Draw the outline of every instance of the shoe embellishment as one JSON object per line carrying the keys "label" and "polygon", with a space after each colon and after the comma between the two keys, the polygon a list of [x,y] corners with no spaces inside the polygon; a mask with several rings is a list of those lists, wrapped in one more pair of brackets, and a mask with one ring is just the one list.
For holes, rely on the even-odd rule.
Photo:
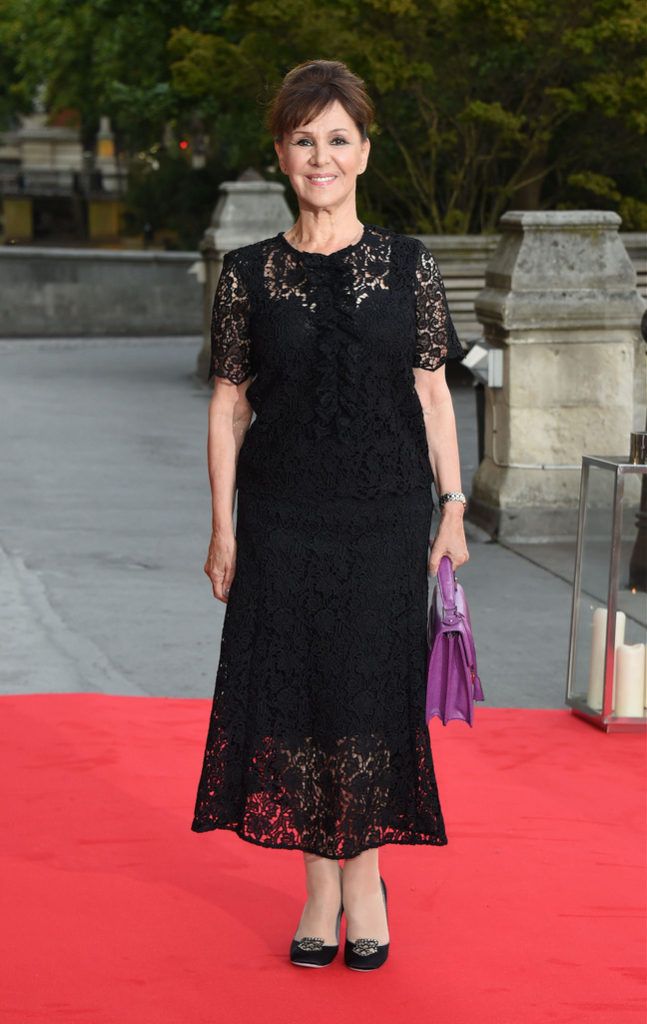
{"label": "shoe embellishment", "polygon": [[298,941],[298,948],[305,951],[318,951],[323,947],[324,943],[323,938],[315,937],[304,937]]}
{"label": "shoe embellishment", "polygon": [[356,940],[352,948],[353,953],[363,956],[367,956],[376,953],[379,945],[378,940],[372,939],[361,938]]}

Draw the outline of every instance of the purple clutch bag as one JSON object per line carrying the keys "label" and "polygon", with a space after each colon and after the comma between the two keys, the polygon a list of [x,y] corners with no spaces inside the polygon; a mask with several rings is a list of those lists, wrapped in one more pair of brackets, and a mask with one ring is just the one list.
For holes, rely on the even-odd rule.
{"label": "purple clutch bag", "polygon": [[462,586],[456,581],[449,556],[443,556],[440,561],[429,614],[427,639],[429,648],[426,702],[426,718],[428,722],[435,715],[441,718],[445,726],[450,719],[460,719],[473,726],[474,700],[484,701],[483,691],[477,672],[475,648],[467,602]]}

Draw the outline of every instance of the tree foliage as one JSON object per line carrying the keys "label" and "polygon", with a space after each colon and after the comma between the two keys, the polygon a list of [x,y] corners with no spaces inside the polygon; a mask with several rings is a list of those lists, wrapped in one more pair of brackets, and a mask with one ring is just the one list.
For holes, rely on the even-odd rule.
{"label": "tree foliage", "polygon": [[208,133],[210,159],[229,178],[251,164],[270,177],[277,172],[274,149],[263,125],[264,108],[287,69],[303,60],[324,57],[343,60],[365,80],[378,109],[369,170],[359,181],[361,217],[415,232],[475,232],[496,230],[499,217],[508,208],[600,207],[620,211],[626,230],[647,226],[647,188],[642,150],[647,121],[647,25],[640,0],[577,0],[419,0],[235,0],[221,4],[197,0],[19,0],[5,0],[0,16],[0,50],[11,53],[9,86],[0,78],[0,115],[3,95],[23,104],[38,82],[47,81],[50,107],[78,107],[87,133],[94,132],[100,113],[111,114],[122,145],[135,152],[158,142],[167,123],[200,127]]}

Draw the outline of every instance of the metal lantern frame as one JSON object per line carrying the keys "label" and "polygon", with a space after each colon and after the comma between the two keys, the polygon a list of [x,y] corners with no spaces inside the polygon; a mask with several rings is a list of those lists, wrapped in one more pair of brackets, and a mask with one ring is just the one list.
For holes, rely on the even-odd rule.
{"label": "metal lantern frame", "polygon": [[[615,669],[615,644],[617,601],[621,548],[625,479],[629,474],[647,475],[647,464],[629,462],[624,456],[608,457],[584,455],[582,459],[575,568],[573,585],[566,694],[566,701],[573,713],[607,732],[647,732],[647,711],[641,716],[630,717],[616,716],[613,712],[613,688]],[[607,595],[607,612],[602,709],[592,708],[587,702],[587,698],[574,693],[575,658],[578,633],[581,586],[582,554],[585,524],[585,514],[589,483],[589,472],[592,467],[597,467],[614,473],[613,507]]]}

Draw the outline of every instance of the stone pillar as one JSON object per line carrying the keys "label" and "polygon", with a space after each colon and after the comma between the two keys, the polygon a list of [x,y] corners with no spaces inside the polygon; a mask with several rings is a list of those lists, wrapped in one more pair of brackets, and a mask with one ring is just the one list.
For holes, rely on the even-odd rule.
{"label": "stone pillar", "polygon": [[485,286],[476,297],[475,309],[487,342],[502,351],[503,377],[500,387],[485,387],[485,454],[473,481],[469,517],[497,538],[515,542],[576,538],[581,458],[583,454],[628,456],[630,431],[643,428],[647,395],[647,367],[639,323],[646,305],[636,289],[636,272],[617,231],[622,218],[611,211],[509,211],[500,219],[501,239],[486,269]]}
{"label": "stone pillar", "polygon": [[286,230],[294,223],[294,217],[285,198],[285,190],[283,184],[265,181],[253,168],[242,173],[237,181],[225,182],[220,186],[220,195],[212,216],[210,225],[205,232],[200,247],[204,262],[203,345],[197,360],[197,372],[200,378],[207,381],[211,346],[210,332],[213,298],[222,267],[223,256],[229,250],[270,237],[279,231]]}

